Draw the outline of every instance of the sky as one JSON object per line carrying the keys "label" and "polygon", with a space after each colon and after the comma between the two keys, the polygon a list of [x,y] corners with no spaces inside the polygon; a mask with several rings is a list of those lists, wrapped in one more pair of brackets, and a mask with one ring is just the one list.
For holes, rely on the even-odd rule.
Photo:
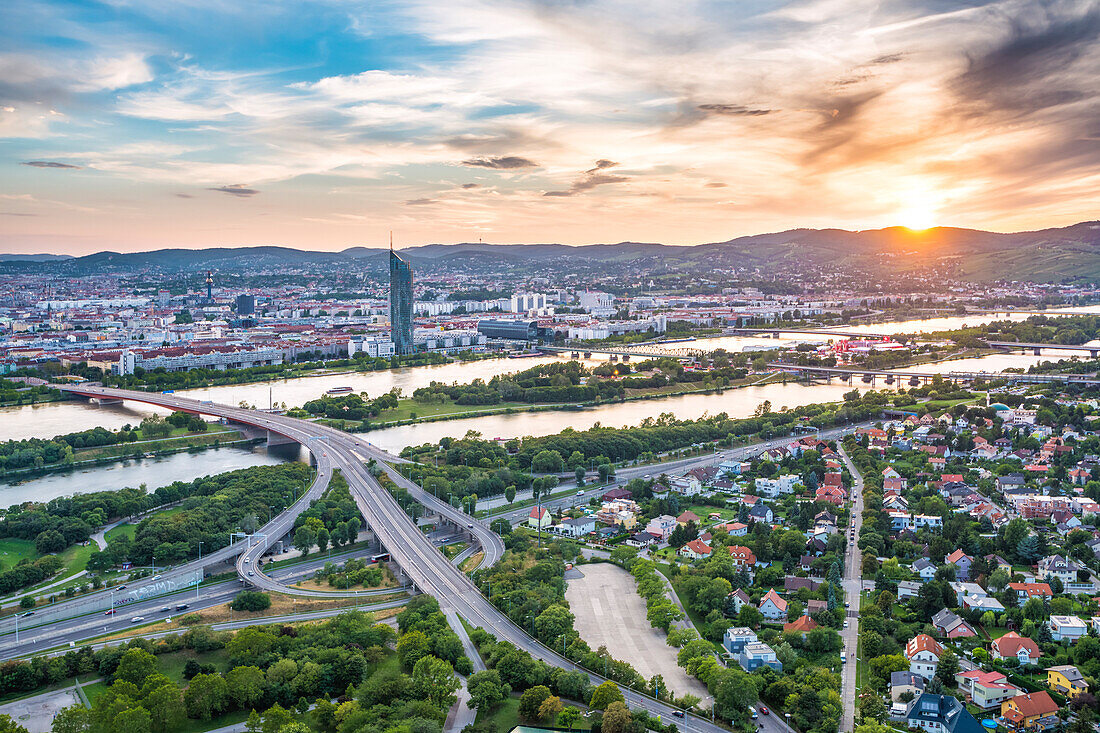
{"label": "sky", "polygon": [[0,252],[67,253],[267,244],[323,250],[386,245],[391,230],[398,246],[461,241],[589,243],[635,241],[693,244],[801,227],[961,226],[1002,231],[1033,230],[1100,218],[1100,0],[799,0],[773,3],[760,0],[263,0],[110,0],[103,2],[20,0],[0,4]]}

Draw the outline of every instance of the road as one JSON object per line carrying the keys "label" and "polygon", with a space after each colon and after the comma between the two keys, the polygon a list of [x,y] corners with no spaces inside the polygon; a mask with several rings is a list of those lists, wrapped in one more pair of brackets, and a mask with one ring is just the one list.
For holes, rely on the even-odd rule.
{"label": "road", "polygon": [[[209,403],[168,395],[90,386],[58,386],[75,394],[106,399],[132,400],[193,413],[206,414],[265,429],[306,446],[318,463],[318,476],[340,470],[364,519],[405,576],[421,591],[435,596],[444,612],[453,611],[475,626],[480,626],[544,662],[565,669],[577,669],[574,663],[539,643],[488,602],[471,580],[448,561],[369,470],[366,462],[373,458],[399,486],[405,487],[429,508],[464,527],[486,552],[486,565],[503,555],[503,542],[489,528],[403,479],[390,464],[401,460],[354,436],[320,425],[279,415]],[[264,535],[236,559],[240,575],[263,589],[270,582],[273,590],[286,593],[288,588],[256,568],[256,562],[270,544],[293,525],[294,517],[308,505],[303,499],[263,528]],[[676,709],[630,689],[622,690],[629,706],[672,721]],[[704,718],[688,716],[682,727],[701,733],[719,733],[725,729]],[[593,685],[604,681],[601,676],[586,671]],[[653,467],[638,467],[637,471],[655,471]]]}
{"label": "road", "polygon": [[[859,631],[859,615],[862,581],[861,555],[855,541],[851,539],[845,557],[845,569],[843,583],[846,598],[850,605],[846,615],[848,627],[841,632],[847,662],[842,667],[842,696],[843,712],[839,732],[844,733],[854,730],[854,712],[856,700],[858,635]],[[839,454],[852,477],[851,496],[851,525],[854,529],[854,538],[858,539],[862,521],[864,480],[857,468],[846,453],[842,449]]]}

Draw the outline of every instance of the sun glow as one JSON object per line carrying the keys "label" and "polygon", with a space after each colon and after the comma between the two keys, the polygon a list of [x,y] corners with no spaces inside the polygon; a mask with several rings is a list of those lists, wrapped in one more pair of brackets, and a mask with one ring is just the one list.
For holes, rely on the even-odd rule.
{"label": "sun glow", "polygon": [[906,206],[898,213],[898,221],[902,226],[915,231],[921,231],[935,226],[938,213],[938,208],[935,203],[928,199],[923,199],[919,197],[915,197],[906,202]]}

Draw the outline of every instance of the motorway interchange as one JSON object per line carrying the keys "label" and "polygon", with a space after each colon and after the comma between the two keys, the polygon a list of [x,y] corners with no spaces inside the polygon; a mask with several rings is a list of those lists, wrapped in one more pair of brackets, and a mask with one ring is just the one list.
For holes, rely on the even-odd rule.
{"label": "motorway interchange", "polygon": [[[205,567],[227,562],[236,556],[235,565],[239,578],[257,589],[301,597],[362,597],[365,605],[369,595],[361,591],[317,591],[292,586],[297,577],[312,570],[307,566],[267,573],[257,561],[293,528],[296,517],[324,493],[335,470],[340,470],[365,521],[398,568],[401,584],[435,597],[446,613],[451,611],[551,665],[574,670],[578,665],[541,644],[494,607],[466,575],[446,558],[367,468],[372,459],[401,488],[484,552],[484,566],[495,564],[504,554],[503,541],[486,525],[417,486],[393,467],[405,460],[381,450],[361,438],[323,425],[270,413],[215,404],[171,395],[81,385],[57,387],[79,396],[106,401],[131,400],[190,413],[207,415],[263,429],[306,446],[317,465],[316,478],[299,499],[246,540],[194,561],[163,572],[156,582],[187,579]],[[160,596],[128,605],[122,619],[103,615],[113,602],[105,591],[50,606],[31,622],[16,644],[13,633],[0,635],[0,660],[80,641],[127,625],[134,615],[156,620],[174,613],[176,605],[186,603],[194,608],[225,603],[241,588],[239,580],[204,585],[169,596]],[[678,460],[661,466],[620,469],[617,480],[624,481],[658,470],[665,472],[714,463],[716,458],[735,457],[749,449],[743,448],[719,456],[709,455]],[[629,689],[623,689],[628,705],[670,719],[678,709]],[[691,730],[713,733],[724,729],[707,719],[688,716],[684,724]],[[757,722],[768,733],[788,730],[775,715]],[[514,522],[529,513],[528,507],[494,515]],[[755,451],[791,440],[784,438],[752,446]],[[584,500],[607,489],[603,486],[590,488],[582,496]],[[133,582],[131,592],[138,596],[148,580]],[[594,684],[604,681],[598,674],[588,672]],[[844,432],[839,428],[821,437]]]}

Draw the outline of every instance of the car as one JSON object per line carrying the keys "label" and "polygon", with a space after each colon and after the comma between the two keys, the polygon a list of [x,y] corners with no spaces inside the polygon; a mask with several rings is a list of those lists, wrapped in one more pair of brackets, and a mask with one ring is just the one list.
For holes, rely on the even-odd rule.
{"label": "car", "polygon": [[125,585],[121,585],[114,589],[118,591],[123,590],[124,590],[128,587]]}
{"label": "car", "polygon": [[189,608],[189,604],[178,604],[175,608],[176,611],[180,611],[185,610]]}
{"label": "car", "polygon": [[769,715],[769,711],[767,707],[763,705],[761,705],[759,709],[761,714],[767,716],[765,715]]}
{"label": "car", "polygon": [[579,490],[576,492],[576,496],[582,496],[584,495],[584,491],[583,490]]}
{"label": "car", "polygon": [[849,627],[849,622],[846,618],[843,623],[843,628],[846,629]]}
{"label": "car", "polygon": [[847,662],[846,661],[846,652],[841,651],[841,660],[842,664]]}
{"label": "car", "polygon": [[27,617],[32,616],[36,613],[33,611],[29,611],[21,615],[24,617]]}
{"label": "car", "polygon": [[145,620],[145,618],[141,616],[136,616],[131,618],[130,622],[133,623],[137,623],[141,622]]}
{"label": "car", "polygon": [[158,580],[162,577],[161,576],[159,573],[151,578],[152,581]]}
{"label": "car", "polygon": [[160,609],[161,614],[162,613],[166,613],[170,611],[172,609],[168,606],[165,606]]}
{"label": "car", "polygon": [[851,607],[850,606],[850,602],[846,601],[844,603],[844,607],[847,608]]}
{"label": "car", "polygon": [[113,609],[109,609],[104,612],[104,615],[112,615],[116,613],[118,609],[111,608]]}
{"label": "car", "polygon": [[685,713],[681,710],[676,710],[672,712],[674,716],[679,718],[683,718],[685,717]]}
{"label": "car", "polygon": [[254,576],[254,572],[252,571],[248,571],[247,575],[250,577],[252,577]]}
{"label": "car", "polygon": [[468,523],[466,528],[473,529],[474,525],[472,523]]}
{"label": "car", "polygon": [[751,714],[751,718],[755,720],[758,716],[757,710],[754,708],[750,706],[749,710]]}
{"label": "car", "polygon": [[245,563],[243,564],[248,564],[251,562],[249,558],[245,558],[243,562]]}

